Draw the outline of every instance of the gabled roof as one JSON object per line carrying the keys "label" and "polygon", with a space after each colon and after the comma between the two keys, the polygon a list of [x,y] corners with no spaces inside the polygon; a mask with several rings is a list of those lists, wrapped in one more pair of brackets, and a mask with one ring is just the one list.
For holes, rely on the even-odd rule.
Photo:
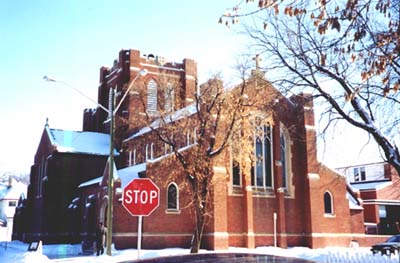
{"label": "gabled roof", "polygon": [[18,200],[22,194],[23,195],[26,196],[27,190],[27,185],[24,184],[20,182],[18,182],[13,179],[12,178],[12,183],[10,188],[8,184],[9,183],[0,183],[0,200]]}
{"label": "gabled roof", "polygon": [[[49,128],[47,124],[45,127],[49,140],[56,151],[63,153],[74,153],[96,155],[109,155],[110,151],[110,136],[107,134],[93,132],[83,131],[71,131],[55,129]],[[114,154],[118,156],[118,154],[114,149]]]}

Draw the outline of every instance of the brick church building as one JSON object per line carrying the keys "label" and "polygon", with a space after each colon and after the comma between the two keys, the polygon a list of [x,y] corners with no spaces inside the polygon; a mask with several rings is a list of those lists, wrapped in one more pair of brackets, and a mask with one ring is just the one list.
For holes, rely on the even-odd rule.
{"label": "brick church building", "polygon": [[[357,192],[346,183],[346,178],[316,161],[316,130],[314,124],[313,102],[309,95],[301,94],[287,98],[281,95],[256,69],[246,81],[249,102],[259,104],[258,112],[249,112],[246,123],[254,128],[253,135],[245,139],[253,150],[253,163],[243,167],[237,161],[231,147],[227,147],[211,162],[213,181],[210,198],[211,202],[202,240],[202,247],[209,249],[225,249],[231,246],[244,247],[270,246],[275,244],[282,247],[293,246],[323,247],[328,246],[348,246],[351,240],[356,240],[363,246],[375,241],[364,234],[364,211]],[[190,247],[194,228],[194,217],[185,177],[176,175],[180,168],[169,145],[159,140],[155,130],[163,128],[159,119],[160,111],[170,112],[170,123],[190,119],[192,124],[176,133],[180,141],[178,150],[189,155],[196,149],[200,128],[197,121],[199,109],[196,105],[196,96],[203,86],[197,83],[197,66],[194,60],[185,59],[180,63],[166,62],[162,56],[142,55],[136,50],[121,50],[112,67],[100,68],[100,84],[98,88],[98,104],[109,107],[109,88],[116,88],[116,100],[118,104],[132,80],[136,78],[140,70],[146,69],[148,73],[139,79],[116,114],[115,147],[119,154],[116,158],[116,170],[114,174],[113,239],[116,248],[137,247],[137,218],[130,215],[121,204],[123,188],[134,178],[145,177],[151,178],[160,188],[160,206],[149,216],[144,218],[142,248]],[[96,170],[88,171],[84,169],[69,175],[80,177],[70,185],[69,204],[66,208],[77,223],[72,231],[85,241],[90,241],[97,222],[106,222],[108,169],[105,164],[106,160],[103,155],[97,155]],[[106,112],[98,108],[84,111],[84,133],[107,134],[110,130]],[[38,176],[36,172],[31,174],[31,182],[44,182],[33,177]],[[86,153],[80,160],[94,158]],[[29,191],[33,191],[40,186],[30,186]],[[24,231],[20,231],[19,238],[23,237]],[[34,199],[34,193],[27,195]],[[231,144],[239,143],[232,139]],[[234,88],[227,92],[236,92]]]}

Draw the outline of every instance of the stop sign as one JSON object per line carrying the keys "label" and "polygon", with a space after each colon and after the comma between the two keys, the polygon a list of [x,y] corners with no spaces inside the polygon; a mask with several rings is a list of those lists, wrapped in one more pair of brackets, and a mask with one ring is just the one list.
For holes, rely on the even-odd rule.
{"label": "stop sign", "polygon": [[124,188],[123,193],[123,200],[122,204],[129,213],[134,216],[147,216],[151,214],[159,205],[159,188],[155,185],[153,181],[148,178],[137,178],[139,179],[134,179]]}

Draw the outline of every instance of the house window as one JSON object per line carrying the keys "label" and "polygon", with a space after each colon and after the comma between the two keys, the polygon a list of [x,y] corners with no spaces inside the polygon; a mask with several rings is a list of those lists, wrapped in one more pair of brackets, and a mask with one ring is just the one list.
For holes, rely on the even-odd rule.
{"label": "house window", "polygon": [[333,215],[333,200],[331,194],[329,192],[325,192],[324,195],[324,213],[329,215]]}
{"label": "house window", "polygon": [[366,176],[365,167],[363,166],[361,167],[355,167],[353,170],[354,177],[354,181],[364,181],[366,180]]}
{"label": "house window", "polygon": [[172,84],[170,83],[168,83],[166,89],[165,88],[164,98],[165,102],[164,109],[166,112],[170,112],[174,110],[174,101],[175,97],[174,88]]}
{"label": "house window", "polygon": [[170,210],[178,210],[179,208],[178,201],[179,203],[178,189],[177,185],[174,183],[170,183],[167,190],[167,209]]}
{"label": "house window", "polygon": [[256,127],[255,135],[254,148],[255,160],[253,164],[252,171],[252,185],[258,187],[272,187],[273,183],[272,164],[272,127],[269,123],[268,125],[260,125]]}
{"label": "house window", "polygon": [[147,111],[149,115],[156,115],[157,113],[158,104],[157,101],[157,84],[154,80],[150,80],[147,87]]}
{"label": "house window", "polygon": [[9,201],[8,204],[9,207],[16,207],[17,205],[17,201]]}

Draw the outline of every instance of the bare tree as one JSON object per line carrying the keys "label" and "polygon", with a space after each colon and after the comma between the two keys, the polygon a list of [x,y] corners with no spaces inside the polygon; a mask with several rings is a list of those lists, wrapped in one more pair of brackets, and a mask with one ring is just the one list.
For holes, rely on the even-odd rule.
{"label": "bare tree", "polygon": [[[210,209],[213,187],[215,182],[214,177],[214,165],[226,161],[224,155],[229,146],[232,152],[241,152],[243,159],[250,158],[253,145],[248,139],[250,133],[254,134],[250,127],[246,130],[243,122],[251,111],[256,110],[262,106],[252,101],[257,101],[254,97],[258,97],[258,102],[264,102],[265,93],[260,90],[254,90],[254,82],[263,82],[262,88],[270,84],[253,76],[249,81],[245,78],[248,67],[241,67],[242,83],[230,89],[224,86],[218,75],[212,78],[200,87],[192,105],[173,111],[168,107],[160,107],[158,114],[159,118],[155,120],[146,111],[147,125],[159,141],[169,146],[173,153],[174,158],[170,158],[172,162],[178,161],[180,168],[175,167],[169,176],[175,176],[183,178],[184,184],[188,186],[186,194],[191,197],[187,208],[192,209],[195,220],[195,227],[192,238],[191,253],[198,253],[207,219],[212,215]],[[171,83],[163,80],[162,74],[158,80],[161,94],[165,94],[167,86],[161,83]],[[147,95],[145,89],[138,89],[143,91],[139,96],[142,102],[142,108],[146,107],[145,103]],[[193,136],[194,143],[190,147],[186,147],[187,136]],[[238,143],[231,143],[239,137],[248,140],[237,140]],[[253,100],[249,100],[249,95],[253,96]],[[269,100],[275,100],[270,96]]]}
{"label": "bare tree", "polygon": [[329,103],[324,113],[330,121],[343,120],[367,132],[378,144],[388,162],[400,173],[400,155],[397,147],[399,116],[400,105],[398,90],[400,86],[400,5],[399,1],[379,0],[359,1],[355,0],[331,1],[327,0],[311,1],[292,1],[260,0],[255,7],[252,0],[234,7],[232,12],[221,17],[219,22],[227,24],[237,23],[239,18],[251,17],[252,21],[245,26],[245,32],[251,37],[253,50],[266,58],[264,70],[266,70],[268,79],[284,92],[307,91]]}

